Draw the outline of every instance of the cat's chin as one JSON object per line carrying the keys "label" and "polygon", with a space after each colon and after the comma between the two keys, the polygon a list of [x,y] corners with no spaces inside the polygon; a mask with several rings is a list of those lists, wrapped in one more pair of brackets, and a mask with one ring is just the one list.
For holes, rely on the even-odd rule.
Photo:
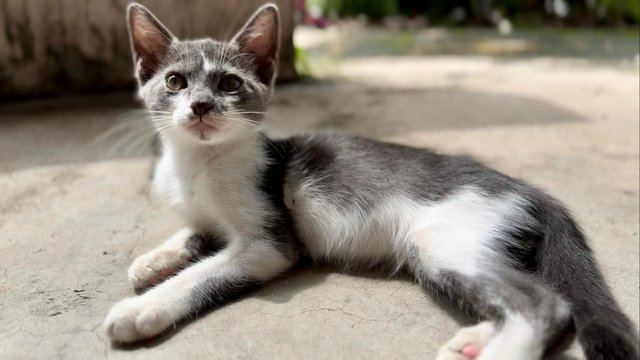
{"label": "cat's chin", "polygon": [[199,137],[204,136],[209,136],[213,134],[222,132],[228,128],[228,124],[221,120],[217,118],[209,116],[204,116],[197,120],[191,120],[182,126],[189,132],[195,134]]}
{"label": "cat's chin", "polygon": [[225,141],[229,136],[228,125],[221,122],[201,121],[184,126],[184,132],[189,139],[201,144],[204,143],[208,143],[213,144]]}
{"label": "cat's chin", "polygon": [[185,129],[179,137],[179,139],[175,139],[171,142],[175,142],[178,144],[189,145],[187,144],[196,145],[217,145],[231,141],[237,136],[229,129],[217,129],[213,130],[209,129],[205,129],[202,131],[195,129]]}
{"label": "cat's chin", "polygon": [[218,130],[216,126],[213,126],[204,122],[199,122],[189,126],[188,129],[195,133],[200,134],[210,134],[217,131]]}

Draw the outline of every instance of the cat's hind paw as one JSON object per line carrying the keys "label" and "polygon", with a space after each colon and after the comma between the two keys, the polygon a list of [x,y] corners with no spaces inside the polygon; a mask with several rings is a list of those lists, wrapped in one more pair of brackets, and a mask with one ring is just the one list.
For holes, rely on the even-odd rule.
{"label": "cat's hind paw", "polygon": [[480,356],[482,349],[489,341],[495,333],[495,326],[492,322],[486,321],[473,326],[460,329],[453,338],[448,341],[445,345],[441,347],[437,355],[436,360],[472,360],[476,359]]}
{"label": "cat's hind paw", "polygon": [[112,307],[103,324],[106,334],[113,340],[119,342],[128,343],[147,339],[156,336],[164,331],[174,323],[167,312],[158,306],[144,304],[137,298],[127,298],[117,303]]}

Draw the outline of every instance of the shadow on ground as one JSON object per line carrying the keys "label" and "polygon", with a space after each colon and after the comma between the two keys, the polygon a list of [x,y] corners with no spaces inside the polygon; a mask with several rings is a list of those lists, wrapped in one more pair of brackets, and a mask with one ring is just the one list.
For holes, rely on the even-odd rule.
{"label": "shadow on ground", "polygon": [[[112,348],[127,351],[135,351],[157,347],[165,343],[199,319],[212,315],[219,308],[249,297],[268,301],[277,304],[285,304],[292,300],[295,296],[309,289],[315,288],[322,284],[330,274],[336,273],[336,269],[326,266],[320,265],[312,267],[305,266],[294,270],[257,289],[242,294],[236,298],[199,315],[194,319],[188,320],[178,324],[161,335],[153,339],[132,344],[122,344],[112,343]],[[471,326],[476,321],[457,310],[451,303],[440,297],[424,292],[426,298],[434,302],[461,326]],[[369,271],[337,271],[347,275],[376,280],[387,280],[391,277],[381,272],[377,273]],[[406,273],[402,273],[392,278],[409,283],[414,283],[410,275]],[[570,355],[562,355],[553,359],[558,360],[576,360],[577,358]],[[295,321],[293,316],[291,321]]]}
{"label": "shadow on ground", "polygon": [[[280,86],[274,98],[266,121],[267,131],[278,137],[313,130],[340,130],[374,138],[402,135],[416,132],[531,125],[583,121],[579,115],[544,101],[520,96],[488,93],[452,88],[446,89],[381,87],[348,81],[313,81],[306,83]],[[60,164],[92,162],[151,155],[152,130],[131,94],[114,94],[14,104],[0,105],[0,172],[10,172],[28,168]]]}

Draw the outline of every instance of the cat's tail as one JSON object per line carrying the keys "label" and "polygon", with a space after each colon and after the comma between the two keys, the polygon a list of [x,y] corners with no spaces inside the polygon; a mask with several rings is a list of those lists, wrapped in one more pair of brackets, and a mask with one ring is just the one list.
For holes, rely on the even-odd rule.
{"label": "cat's tail", "polygon": [[566,210],[558,203],[545,201],[546,211],[541,212],[545,235],[538,251],[538,271],[544,281],[563,294],[572,305],[573,318],[578,338],[588,360],[602,359],[615,360],[639,359],[639,351],[638,336],[633,324],[623,313],[613,297],[598,267],[582,232]]}

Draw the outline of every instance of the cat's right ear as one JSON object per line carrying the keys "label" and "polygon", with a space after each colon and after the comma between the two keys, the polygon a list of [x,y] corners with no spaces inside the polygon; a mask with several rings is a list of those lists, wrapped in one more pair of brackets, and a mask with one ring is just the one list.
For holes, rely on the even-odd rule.
{"label": "cat's right ear", "polygon": [[256,72],[261,82],[272,87],[277,71],[280,33],[279,18],[279,11],[276,5],[272,4],[265,4],[256,11],[247,23],[234,37],[230,42],[237,44],[241,52],[252,56],[256,67]]}
{"label": "cat's right ear", "polygon": [[127,9],[127,20],[133,56],[136,68],[136,75],[142,84],[149,80],[154,74],[172,42],[176,39],[146,7],[136,3],[130,3]]}

